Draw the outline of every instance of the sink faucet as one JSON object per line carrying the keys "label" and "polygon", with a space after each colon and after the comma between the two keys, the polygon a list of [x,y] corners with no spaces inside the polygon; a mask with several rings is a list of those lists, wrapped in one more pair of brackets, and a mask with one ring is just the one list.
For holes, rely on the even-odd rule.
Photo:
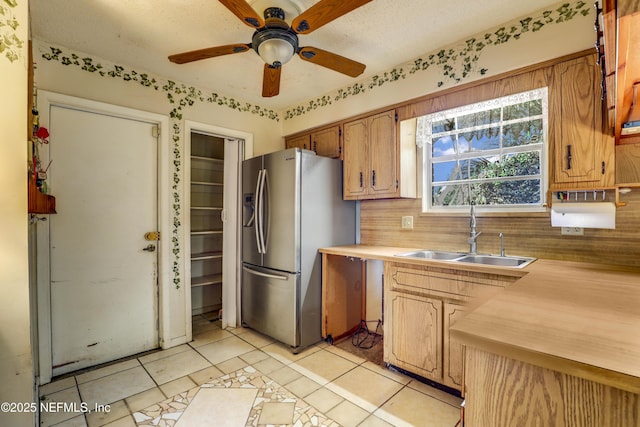
{"label": "sink faucet", "polygon": [[476,232],[475,204],[472,201],[470,211],[470,236],[468,242],[470,246],[469,250],[470,254],[477,254],[477,239],[482,232]]}
{"label": "sink faucet", "polygon": [[505,257],[504,237],[504,236],[503,232],[499,233],[499,237],[501,241],[501,251],[500,256]]}

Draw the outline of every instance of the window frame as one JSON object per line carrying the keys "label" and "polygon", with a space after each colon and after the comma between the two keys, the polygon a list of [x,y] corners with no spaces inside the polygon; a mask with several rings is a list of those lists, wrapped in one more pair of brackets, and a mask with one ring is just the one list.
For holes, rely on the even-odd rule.
{"label": "window frame", "polygon": [[[445,119],[457,118],[471,113],[485,111],[500,107],[500,120],[496,123],[438,133],[438,137],[448,134],[459,134],[475,130],[499,126],[501,131],[503,126],[528,120],[541,118],[543,122],[542,129],[542,142],[506,148],[502,146],[502,132],[499,133],[500,145],[497,149],[478,151],[469,151],[461,155],[457,152],[453,155],[443,157],[454,161],[475,158],[524,152],[539,151],[540,155],[540,173],[530,176],[540,180],[540,204],[532,204],[476,205],[476,210],[480,212],[507,213],[533,213],[546,212],[546,196],[549,186],[549,89],[545,86],[493,99],[460,106],[426,115],[419,118],[416,124],[416,143],[422,151],[422,163],[421,167],[422,179],[422,214],[446,214],[467,213],[470,205],[448,206],[432,206],[433,179],[432,158],[430,126],[424,126],[429,129],[425,132],[420,132],[420,120],[427,120],[432,119],[431,123]],[[542,99],[542,114],[522,119],[503,121],[503,109],[507,106],[516,104],[535,99]],[[496,181],[494,179],[464,179],[450,182],[470,183]],[[501,177],[500,181],[521,180],[523,176],[513,177]]]}

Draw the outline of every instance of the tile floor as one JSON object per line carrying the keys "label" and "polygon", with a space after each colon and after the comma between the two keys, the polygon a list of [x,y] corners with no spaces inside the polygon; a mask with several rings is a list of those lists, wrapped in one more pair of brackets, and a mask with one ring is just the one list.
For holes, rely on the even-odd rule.
{"label": "tile floor", "polygon": [[212,322],[204,315],[194,317],[192,342],[181,346],[140,356],[55,381],[40,388],[41,399],[54,403],[62,410],[41,413],[41,425],[62,427],[93,426],[127,427],[144,426],[192,427],[199,426],[286,426],[371,427],[394,426],[453,427],[459,425],[460,399],[322,342],[294,356],[284,345],[246,328],[221,330],[219,322]]}

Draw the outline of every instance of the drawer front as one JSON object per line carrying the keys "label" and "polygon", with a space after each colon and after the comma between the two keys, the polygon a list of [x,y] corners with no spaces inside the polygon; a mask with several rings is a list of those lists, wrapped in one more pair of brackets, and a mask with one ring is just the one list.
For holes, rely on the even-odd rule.
{"label": "drawer front", "polygon": [[421,268],[417,266],[394,263],[387,263],[385,274],[387,286],[393,291],[410,293],[418,295],[435,295],[440,297],[466,301],[468,298],[494,293],[518,279],[516,278],[485,273],[471,272],[460,270],[434,268],[430,266]]}

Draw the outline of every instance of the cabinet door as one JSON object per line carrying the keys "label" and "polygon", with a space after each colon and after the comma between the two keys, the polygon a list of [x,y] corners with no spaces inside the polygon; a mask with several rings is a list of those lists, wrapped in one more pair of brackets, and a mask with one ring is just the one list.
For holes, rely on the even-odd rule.
{"label": "cabinet door", "polygon": [[339,158],[341,153],[339,133],[339,126],[335,126],[311,133],[311,148],[315,151],[317,155],[334,158]]}
{"label": "cabinet door", "polygon": [[595,55],[590,55],[558,64],[554,68],[554,78],[553,109],[551,113],[551,123],[553,123],[553,136],[552,141],[555,151],[555,183],[569,187],[585,182],[593,186],[613,184],[613,173],[614,169],[613,158],[614,142],[603,133],[603,117],[598,74],[599,70],[595,63]]}
{"label": "cabinet door", "polygon": [[367,185],[369,177],[368,154],[368,123],[367,119],[362,119],[344,124],[343,183],[344,188],[343,197],[346,200],[354,200],[364,198],[367,193]]}
{"label": "cabinet door", "polygon": [[400,368],[437,381],[442,382],[442,301],[429,298],[395,292],[389,292],[390,300],[386,303],[391,317],[388,321],[390,328],[385,330],[385,361]]}
{"label": "cabinet door", "polygon": [[310,141],[310,134],[305,134],[307,135],[302,135],[290,138],[286,138],[285,143],[285,148],[294,148],[309,149],[311,148]]}
{"label": "cabinet door", "polygon": [[392,197],[396,195],[398,187],[398,169],[396,135],[395,116],[395,111],[388,111],[369,118],[369,141],[370,149],[369,154],[370,170],[369,183],[370,187],[369,194],[373,196],[372,198],[381,198]]}
{"label": "cabinet door", "polygon": [[355,260],[350,257],[322,253],[322,337],[331,340],[336,340],[351,334],[360,325],[360,321],[365,318],[366,270],[366,260]]}
{"label": "cabinet door", "polygon": [[451,342],[449,333],[449,329],[462,314],[465,310],[462,306],[448,303],[444,303],[444,316],[443,327],[444,331],[443,348],[443,383],[448,386],[458,390],[462,389],[464,358],[464,346],[456,342]]}

